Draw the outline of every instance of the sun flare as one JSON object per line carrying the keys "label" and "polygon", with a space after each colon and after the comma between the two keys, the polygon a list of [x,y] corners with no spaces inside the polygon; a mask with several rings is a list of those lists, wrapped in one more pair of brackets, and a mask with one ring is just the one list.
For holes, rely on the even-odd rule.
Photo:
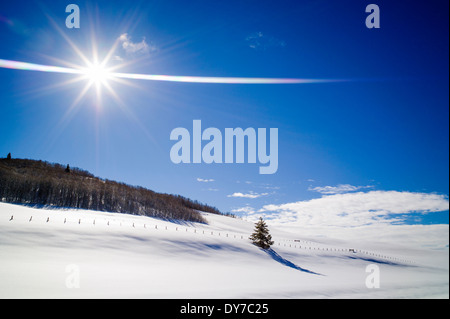
{"label": "sun flare", "polygon": [[101,64],[95,63],[85,69],[83,73],[87,79],[97,85],[102,84],[107,84],[107,82],[112,76],[111,72],[105,67]]}

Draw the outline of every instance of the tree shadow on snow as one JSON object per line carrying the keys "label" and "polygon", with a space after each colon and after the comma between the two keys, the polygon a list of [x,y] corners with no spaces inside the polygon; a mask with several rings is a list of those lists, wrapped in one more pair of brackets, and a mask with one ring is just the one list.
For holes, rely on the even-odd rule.
{"label": "tree shadow on snow", "polygon": [[345,258],[356,260],[360,260],[372,263],[382,264],[394,266],[409,267],[417,267],[413,265],[409,265],[405,263],[398,262],[380,259],[372,258],[368,257],[356,256],[348,256]]}
{"label": "tree shadow on snow", "polygon": [[304,272],[311,274],[323,276],[322,274],[318,273],[312,271],[298,266],[290,261],[286,259],[281,256],[276,252],[272,249],[270,248],[268,249],[260,249],[263,251],[268,254],[271,258],[280,263],[288,267]]}

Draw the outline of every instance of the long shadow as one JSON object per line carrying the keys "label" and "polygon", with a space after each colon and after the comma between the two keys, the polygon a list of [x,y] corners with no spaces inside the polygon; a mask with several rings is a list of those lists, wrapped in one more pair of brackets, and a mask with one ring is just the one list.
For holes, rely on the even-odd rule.
{"label": "long shadow", "polygon": [[271,258],[280,263],[288,267],[304,272],[311,274],[323,276],[322,274],[314,272],[310,270],[300,267],[299,266],[284,258],[274,251],[274,250],[270,248],[268,249],[260,249],[262,250],[268,254]]}
{"label": "long shadow", "polygon": [[356,256],[347,256],[347,258],[357,260],[361,260],[369,262],[374,263],[389,265],[393,266],[410,267],[417,267],[413,265],[408,265],[408,264],[391,261],[380,259],[376,259],[368,257]]}

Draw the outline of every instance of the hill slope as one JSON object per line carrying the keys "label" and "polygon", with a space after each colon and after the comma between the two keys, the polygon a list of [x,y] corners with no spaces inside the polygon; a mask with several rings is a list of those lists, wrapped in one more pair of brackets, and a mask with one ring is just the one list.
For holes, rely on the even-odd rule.
{"label": "hill slope", "polygon": [[24,159],[0,159],[0,201],[12,203],[47,205],[54,206],[80,208],[101,211],[115,212],[156,217],[167,219],[176,219],[199,222],[205,222],[197,210],[220,214],[217,209],[180,196],[157,193],[141,187],[135,187],[113,181],[100,179],[86,171],[76,168],[69,169],[59,164],[52,164],[47,162]]}
{"label": "hill slope", "polygon": [[[201,213],[208,223],[174,223],[150,217],[82,210],[38,209],[0,202],[0,298],[369,298],[424,298],[428,297],[449,298],[448,251],[402,250],[401,256],[395,244],[387,247],[382,251],[364,251],[350,252],[348,248],[365,248],[363,243],[308,240],[274,228],[269,228],[275,242],[273,251],[266,252],[251,244],[248,238],[254,227],[253,223],[214,214]],[[367,265],[377,265],[380,273],[380,288],[371,289],[366,287]]]}

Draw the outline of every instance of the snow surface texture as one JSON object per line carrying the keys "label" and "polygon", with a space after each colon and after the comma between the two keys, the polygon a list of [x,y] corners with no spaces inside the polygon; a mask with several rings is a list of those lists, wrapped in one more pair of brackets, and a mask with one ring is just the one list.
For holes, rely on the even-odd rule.
{"label": "snow surface texture", "polygon": [[[264,251],[251,244],[248,238],[255,224],[240,219],[203,213],[209,224],[171,222],[148,217],[82,210],[38,208],[0,203],[0,298],[293,298],[449,298],[449,284],[448,249],[435,250],[355,241],[349,242],[321,237],[304,239],[301,235],[268,226],[275,242],[272,251]],[[379,288],[368,288],[365,281],[376,273],[370,271],[374,265],[379,271]]]}

